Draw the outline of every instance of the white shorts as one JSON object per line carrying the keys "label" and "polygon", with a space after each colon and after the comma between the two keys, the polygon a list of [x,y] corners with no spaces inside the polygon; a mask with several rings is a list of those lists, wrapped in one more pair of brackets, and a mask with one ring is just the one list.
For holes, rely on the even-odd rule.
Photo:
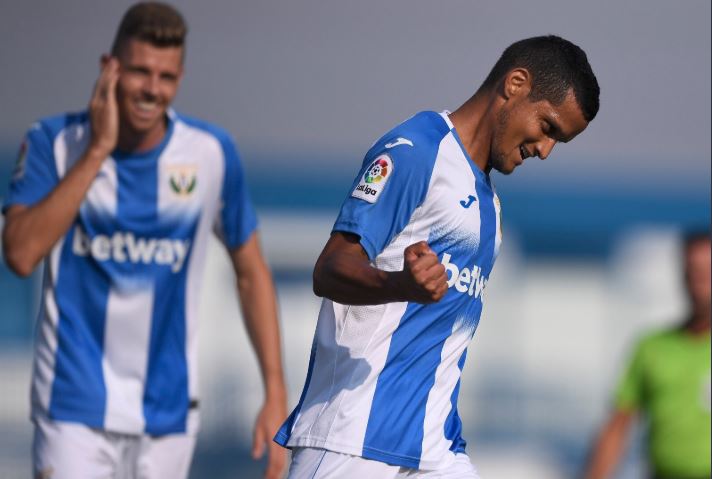
{"label": "white shorts", "polygon": [[185,479],[188,475],[195,444],[195,436],[184,434],[174,434],[157,437],[145,435],[128,435],[93,429],[83,424],[51,420],[44,418],[35,418],[35,424],[32,455],[33,463],[33,478],[38,479]]}
{"label": "white shorts", "polygon": [[288,479],[417,479],[479,479],[479,475],[466,454],[457,454],[454,461],[444,469],[427,471],[391,465],[379,461],[371,460],[360,457],[321,449],[300,447],[293,449],[291,465],[289,470]]}

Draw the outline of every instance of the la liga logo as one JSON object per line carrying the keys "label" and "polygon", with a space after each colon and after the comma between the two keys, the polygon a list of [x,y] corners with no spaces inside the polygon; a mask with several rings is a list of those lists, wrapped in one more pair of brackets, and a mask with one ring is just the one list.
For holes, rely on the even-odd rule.
{"label": "la liga logo", "polygon": [[389,164],[387,160],[382,157],[379,157],[372,163],[364,175],[364,179],[366,183],[379,183],[387,177],[389,173]]}

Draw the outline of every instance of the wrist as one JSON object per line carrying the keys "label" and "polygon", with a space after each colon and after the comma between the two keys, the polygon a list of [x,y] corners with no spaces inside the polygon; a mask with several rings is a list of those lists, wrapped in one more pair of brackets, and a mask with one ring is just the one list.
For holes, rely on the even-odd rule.
{"label": "wrist", "polygon": [[383,272],[384,276],[384,289],[391,302],[396,302],[407,301],[407,296],[406,298],[404,283],[406,276],[406,271],[394,271],[392,272]]}
{"label": "wrist", "polygon": [[286,389],[283,378],[281,376],[270,379],[265,380],[264,388],[265,390],[265,402],[273,402],[271,401],[285,402],[286,404],[287,394]]}
{"label": "wrist", "polygon": [[98,161],[102,161],[112,154],[113,148],[101,143],[102,142],[91,141],[85,153],[85,155],[88,159]]}

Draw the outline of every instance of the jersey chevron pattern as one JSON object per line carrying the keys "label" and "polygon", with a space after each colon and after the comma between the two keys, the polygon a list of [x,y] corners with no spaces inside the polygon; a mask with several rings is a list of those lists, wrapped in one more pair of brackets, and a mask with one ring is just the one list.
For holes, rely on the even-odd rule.
{"label": "jersey chevron pattern", "polygon": [[385,271],[402,270],[404,248],[421,240],[426,240],[448,271],[448,290],[442,301],[431,305],[402,302],[371,306],[348,306],[325,299],[322,303],[310,358],[306,383],[298,405],[277,434],[276,441],[288,447],[317,447],[411,468],[434,469],[446,466],[457,454],[465,451],[456,403],[467,347],[480,320],[483,293],[500,246],[500,203],[488,176],[471,161],[446,113],[421,112],[389,132],[372,146],[352,187],[352,194],[345,200],[333,230],[356,234],[374,266]]}
{"label": "jersey chevron pattern", "polygon": [[[142,154],[125,154],[117,151],[104,161],[81,206],[78,215],[66,235],[59,240],[45,260],[42,296],[37,328],[32,386],[32,416],[40,414],[52,419],[76,422],[115,432],[160,434],[195,431],[199,423],[192,405],[197,398],[196,332],[199,294],[208,236],[214,229],[228,248],[237,247],[249,238],[256,225],[256,217],[245,188],[242,168],[233,142],[225,132],[209,124],[170,112],[165,140],[155,148]],[[24,161],[18,163],[4,208],[17,204],[30,206],[45,198],[82,155],[90,138],[87,112],[47,118],[31,126],[23,146]]]}

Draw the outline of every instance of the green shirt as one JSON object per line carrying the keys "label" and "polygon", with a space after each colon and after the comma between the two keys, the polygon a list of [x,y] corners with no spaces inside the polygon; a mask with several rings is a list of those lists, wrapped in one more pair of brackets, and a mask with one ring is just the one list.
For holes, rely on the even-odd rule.
{"label": "green shirt", "polygon": [[657,475],[675,477],[708,477],[711,472],[711,433],[710,334],[694,335],[677,328],[646,336],[638,343],[627,371],[619,385],[616,397],[616,406],[622,410],[642,410],[649,420],[648,447],[653,468]]}

